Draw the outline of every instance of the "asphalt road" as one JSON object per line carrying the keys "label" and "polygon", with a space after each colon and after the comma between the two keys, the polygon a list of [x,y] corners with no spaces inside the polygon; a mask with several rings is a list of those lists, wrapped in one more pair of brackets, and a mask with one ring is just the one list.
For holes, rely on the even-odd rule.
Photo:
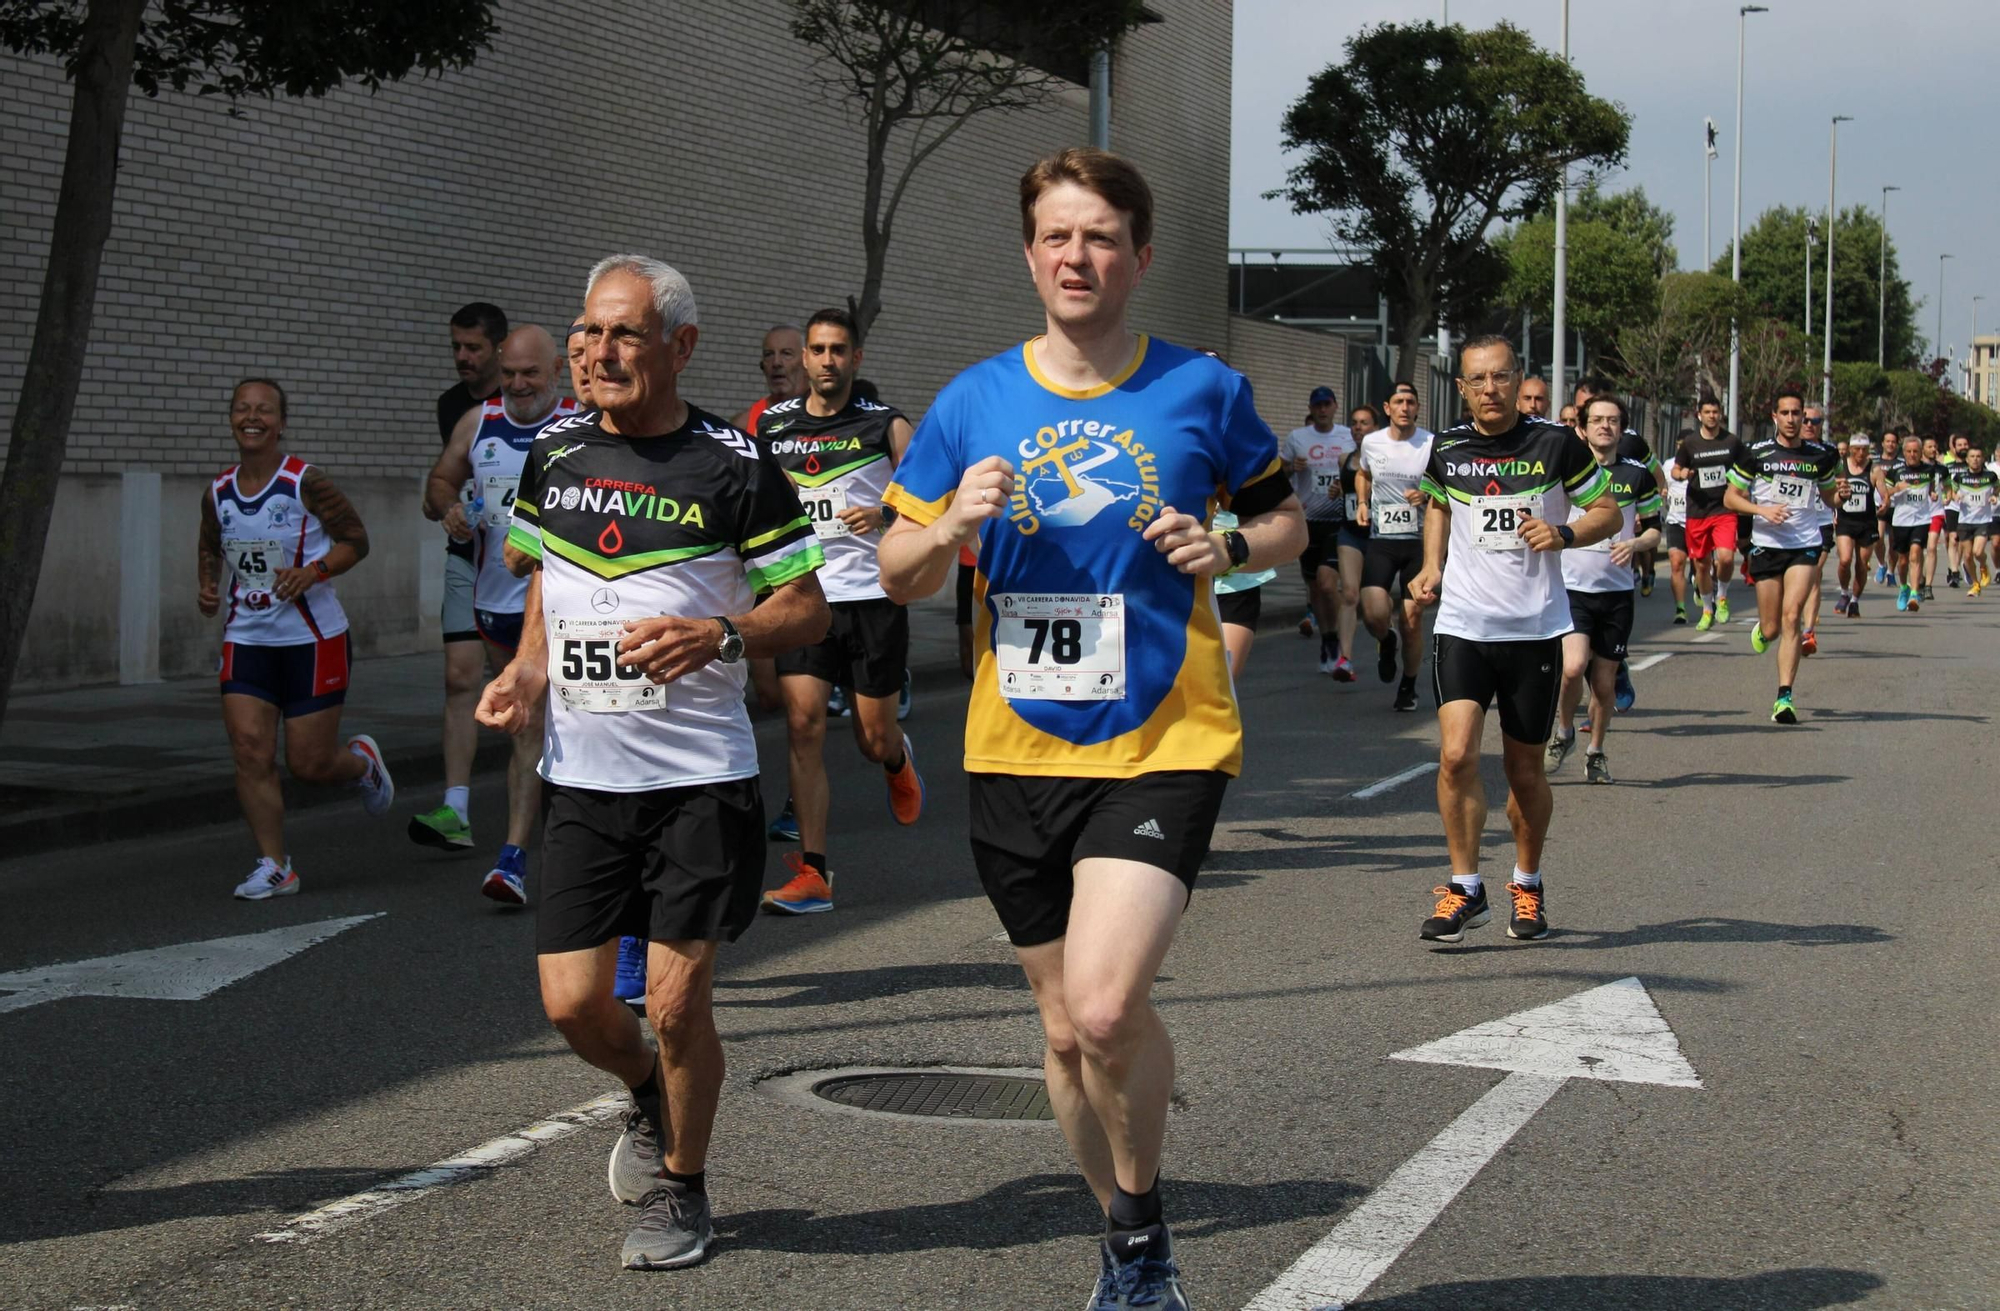
{"label": "asphalt road", "polygon": [[[1193,906],[1156,990],[1180,1054],[1163,1192],[1197,1306],[1241,1308],[1504,1075],[1495,1070],[1388,1060],[1389,1054],[1632,975],[1642,980],[1702,1087],[1570,1079],[1357,1303],[1379,1311],[1439,1308],[1989,1308],[2000,1304],[2000,1237],[1990,1165],[2000,1148],[1994,1036],[1993,689],[2000,605],[1948,593],[1917,617],[1826,618],[1824,650],[1804,668],[1797,729],[1767,723],[1774,673],[1737,623],[1713,643],[1668,627],[1665,587],[1643,609],[1634,655],[1674,653],[1639,676],[1641,703],[1612,730],[1613,788],[1585,787],[1578,754],[1561,776],[1547,863],[1552,937],[1519,945],[1492,926],[1455,949],[1429,950],[1415,932],[1446,867],[1428,775],[1360,801],[1349,794],[1435,756],[1433,717],[1392,714],[1384,685],[1339,686],[1311,672],[1307,642],[1267,632],[1241,689],[1251,744]],[[1075,1307],[1094,1277],[1096,1219],[1054,1127],[875,1121],[796,1108],[757,1085],[781,1072],[848,1065],[1035,1066],[1041,1047],[1028,994],[969,868],[957,752],[963,693],[929,687],[909,725],[928,765],[931,810],[916,830],[894,830],[877,787],[834,736],[837,912],[758,925],[726,956],[718,1003],[731,1065],[709,1174],[721,1242],[702,1268],[641,1276],[616,1267],[630,1219],[602,1183],[614,1127],[594,1127],[302,1243],[254,1241],[294,1217],[587,1102],[612,1084],[568,1055],[538,1010],[528,920],[477,897],[481,860],[424,853],[402,836],[407,797],[391,822],[325,807],[292,826],[304,895],[254,906],[228,899],[249,847],[234,824],[0,862],[0,973],[344,916],[379,915],[201,1000],[57,999],[0,1013],[0,1304],[9,1307]],[[781,727],[765,723],[759,739],[782,775]],[[490,778],[474,794],[489,829],[500,795]]]}

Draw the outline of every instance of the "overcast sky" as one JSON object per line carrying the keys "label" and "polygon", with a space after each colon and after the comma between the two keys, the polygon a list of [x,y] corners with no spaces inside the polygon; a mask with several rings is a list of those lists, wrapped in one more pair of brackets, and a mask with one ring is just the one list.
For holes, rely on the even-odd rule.
{"label": "overcast sky", "polygon": [[[2000,146],[1993,126],[2000,109],[1994,0],[1767,0],[1770,12],[1748,16],[1744,117],[1744,224],[1773,204],[1826,205],[1830,116],[1853,115],[1840,129],[1837,204],[1879,206],[1885,183],[1903,188],[1889,196],[1889,232],[1918,305],[1917,327],[1927,340],[1936,330],[1940,252],[1956,256],[1944,265],[1943,339],[1964,357],[1976,293],[1982,336],[2000,329]],[[1712,250],[1722,253],[1731,229],[1737,4],[1724,0],[1571,0],[1571,52],[1591,92],[1621,102],[1633,118],[1627,166],[1608,186],[1614,191],[1637,185],[1676,216],[1675,240],[1683,268],[1700,267],[1702,248],[1702,119],[1716,119],[1721,153],[1713,165]],[[1324,246],[1325,223],[1260,196],[1285,178],[1279,121],[1315,71],[1343,59],[1346,39],[1375,22],[1436,20],[1442,0],[1235,0],[1231,245],[1268,248]],[[1444,0],[1452,21],[1480,28],[1505,19],[1527,30],[1547,49],[1559,49],[1562,0]]]}

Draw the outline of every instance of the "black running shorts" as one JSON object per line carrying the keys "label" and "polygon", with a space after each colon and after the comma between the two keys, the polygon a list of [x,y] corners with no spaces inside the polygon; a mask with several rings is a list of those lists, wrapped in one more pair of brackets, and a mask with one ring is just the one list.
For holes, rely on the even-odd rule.
{"label": "black running shorts", "polygon": [[1835,530],[1832,524],[1821,525],[1820,534],[1820,548],[1822,552],[1830,551],[1834,544]]}
{"label": "black running shorts", "polygon": [[1221,623],[1235,625],[1255,630],[1261,613],[1261,599],[1262,587],[1258,586],[1227,593],[1217,594],[1216,601]]}
{"label": "black running shorts", "polygon": [[1915,525],[1892,525],[1890,532],[1892,553],[1898,556],[1904,556],[1913,548],[1921,550],[1927,546],[1929,535],[1929,526],[1927,522]]}
{"label": "black running shorts", "polygon": [[956,566],[955,579],[955,621],[958,627],[973,627],[974,576],[977,568],[960,560]]}
{"label": "black running shorts", "polygon": [[909,652],[908,609],[884,598],[830,602],[832,621],[827,635],[818,643],[778,656],[775,663],[779,675],[809,675],[836,685],[850,687],[857,695],[880,698],[899,696]]}
{"label": "black running shorts", "polygon": [[1399,538],[1371,537],[1364,559],[1361,588],[1381,588],[1387,590],[1393,599],[1408,600],[1407,588],[1421,570],[1423,563],[1423,548],[1421,537]]}
{"label": "black running shorts", "polygon": [[1992,533],[1993,526],[1990,522],[1978,523],[1969,523],[1961,521],[1957,530],[1960,539],[1973,539],[1989,537]]}
{"label": "black running shorts", "polygon": [[1336,544],[1338,549],[1350,549],[1365,555],[1370,539],[1369,533],[1351,520],[1342,522],[1338,533]]}
{"label": "black running shorts", "polygon": [[1945,532],[1950,533],[1955,533],[1959,531],[1960,525],[1960,511],[1954,507],[1947,507],[1945,511]]}
{"label": "black running shorts", "polygon": [[1671,551],[1687,552],[1686,524],[1670,524],[1664,524],[1662,532],[1664,548]]}
{"label": "black running shorts", "polygon": [[1064,937],[1074,890],[1073,866],[1084,859],[1101,858],[1135,861],[1166,870],[1186,885],[1190,898],[1200,865],[1207,854],[1229,777],[1216,771],[1171,771],[1118,780],[969,773],[973,857],[982,884],[1014,946],[1029,948]]}
{"label": "black running shorts", "polygon": [[1472,700],[1487,710],[1497,701],[1503,735],[1517,742],[1539,744],[1547,741],[1553,728],[1562,673],[1561,638],[1486,642],[1434,633],[1432,660],[1435,699],[1440,708],[1451,701]]}
{"label": "black running shorts", "polygon": [[1630,590],[1609,592],[1588,592],[1568,590],[1573,631],[1588,638],[1593,656],[1609,660],[1625,660],[1635,613],[1634,595]]}
{"label": "black running shorts", "polygon": [[1341,525],[1339,520],[1310,520],[1306,521],[1308,541],[1299,559],[1300,574],[1309,587],[1315,582],[1316,571],[1322,567],[1337,569],[1336,545]]}
{"label": "black running shorts", "polygon": [[1880,535],[1878,521],[1870,516],[1843,516],[1837,519],[1835,526],[1836,536],[1853,539],[1862,547],[1872,546]]}
{"label": "black running shorts", "polygon": [[758,779],[749,779],[621,794],[550,784],[544,791],[543,837],[535,944],[540,955],[589,949],[624,935],[656,941],[734,941],[755,917],[764,876],[768,840]]}
{"label": "black running shorts", "polygon": [[1817,568],[1822,555],[1821,548],[1787,549],[1755,546],[1746,557],[1746,569],[1753,581],[1780,580],[1788,569],[1795,566]]}

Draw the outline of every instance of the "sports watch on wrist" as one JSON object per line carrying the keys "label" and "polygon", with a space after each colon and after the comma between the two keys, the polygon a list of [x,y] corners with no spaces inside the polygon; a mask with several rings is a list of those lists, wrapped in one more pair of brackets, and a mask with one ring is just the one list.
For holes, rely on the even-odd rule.
{"label": "sports watch on wrist", "polygon": [[1575,532],[1568,524],[1557,525],[1557,531],[1565,548],[1573,546],[1575,541]]}
{"label": "sports watch on wrist", "polygon": [[1222,533],[1224,547],[1230,563],[1230,573],[1247,564],[1251,549],[1247,540],[1240,531],[1232,529]]}
{"label": "sports watch on wrist", "polygon": [[744,653],[744,640],[738,629],[726,617],[716,616],[713,620],[722,628],[722,637],[718,645],[716,658],[720,663],[733,664],[742,661]]}
{"label": "sports watch on wrist", "polygon": [[323,558],[312,562],[311,566],[322,580],[330,580],[333,575]]}

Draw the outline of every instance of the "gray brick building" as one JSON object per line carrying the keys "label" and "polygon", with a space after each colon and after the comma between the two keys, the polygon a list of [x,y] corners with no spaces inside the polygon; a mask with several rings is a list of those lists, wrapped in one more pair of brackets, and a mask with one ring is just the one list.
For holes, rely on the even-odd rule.
{"label": "gray brick building", "polygon": [[[754,360],[763,327],[840,301],[859,284],[862,142],[853,118],[815,88],[807,51],[787,34],[783,0],[714,0],[668,5],[621,0],[583,25],[583,7],[554,0],[502,0],[497,43],[469,71],[321,100],[226,103],[192,96],[133,97],[91,348],[22,673],[23,685],[168,677],[212,668],[219,636],[194,608],[195,511],[206,480],[234,459],[225,413],[231,381],[248,373],[278,377],[292,394],[288,447],[338,478],[367,519],[374,553],[340,584],[359,654],[418,651],[435,642],[442,539],[417,510],[421,478],[437,452],[433,399],[452,381],[444,319],[461,302],[490,298],[517,320],[562,329],[577,310],[588,265],[613,249],[653,252],[686,271],[699,297],[702,337],[683,387],[694,401],[731,414],[762,391]],[[866,370],[889,398],[917,414],[956,370],[1033,332],[1041,321],[1020,255],[1014,182],[1034,157],[1087,138],[1087,96],[1079,86],[1046,111],[972,123],[927,164],[902,209]],[[1161,18],[1125,40],[1113,67],[1112,146],[1142,165],[1159,198],[1155,261],[1137,300],[1138,325],[1189,344],[1224,346],[1230,330],[1225,296],[1232,8],[1225,0],[1151,0]],[[60,173],[70,89],[51,62],[0,57],[0,378],[20,378],[26,362]]]}

